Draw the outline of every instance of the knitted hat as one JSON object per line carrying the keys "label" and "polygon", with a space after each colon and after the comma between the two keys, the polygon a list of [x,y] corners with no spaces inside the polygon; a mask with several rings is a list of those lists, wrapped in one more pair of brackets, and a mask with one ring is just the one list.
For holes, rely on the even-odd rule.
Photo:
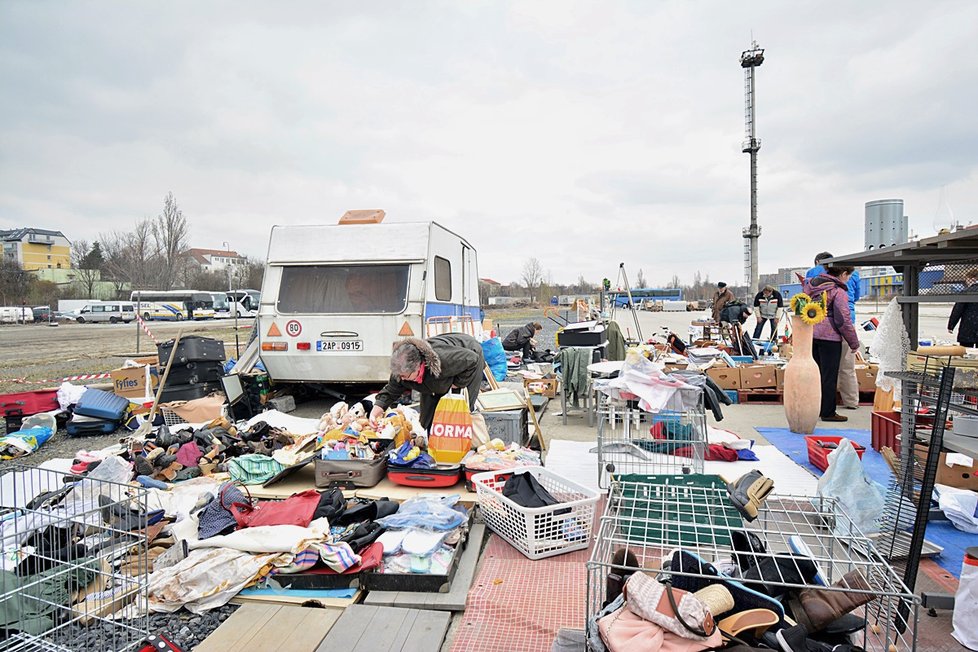
{"label": "knitted hat", "polygon": [[728,589],[721,584],[713,584],[697,591],[693,595],[705,604],[710,613],[716,618],[734,608],[734,601],[732,596]]}

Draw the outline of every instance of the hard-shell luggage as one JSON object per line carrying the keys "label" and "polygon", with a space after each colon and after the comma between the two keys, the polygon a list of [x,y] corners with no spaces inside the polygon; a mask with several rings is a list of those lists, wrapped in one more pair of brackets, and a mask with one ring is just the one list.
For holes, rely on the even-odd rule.
{"label": "hard-shell luggage", "polygon": [[57,398],[57,389],[42,389],[0,395],[0,416],[27,416],[59,409]]}
{"label": "hard-shell luggage", "polygon": [[388,469],[387,452],[394,440],[390,440],[383,452],[372,460],[343,460],[315,459],[315,483],[317,488],[336,487],[349,489],[355,487],[372,487],[376,485],[382,480]]}
{"label": "hard-shell luggage", "polygon": [[73,410],[74,414],[118,421],[122,420],[125,413],[129,407],[129,399],[112,393],[90,388],[84,392]]}
{"label": "hard-shell luggage", "polygon": [[398,467],[388,464],[388,478],[396,484],[407,486],[441,488],[453,486],[459,482],[462,466],[459,464],[438,464],[435,468],[419,469],[408,467]]}
{"label": "hard-shell luggage", "polygon": [[208,383],[170,385],[168,380],[160,397],[160,403],[164,403],[172,401],[184,401],[198,399],[215,392],[224,391],[220,382]]}
{"label": "hard-shell luggage", "polygon": [[[223,341],[200,336],[190,335],[181,338],[174,360],[174,365],[182,365],[191,362],[203,362],[224,361],[226,357]],[[173,349],[174,339],[158,344],[158,351],[160,369],[164,369]]]}
{"label": "hard-shell luggage", "polygon": [[75,413],[68,421],[65,427],[68,435],[73,436],[99,435],[108,434],[116,431],[120,426],[120,421],[116,420],[93,417],[82,415]]}
{"label": "hard-shell luggage", "polygon": [[179,366],[175,360],[169,372],[167,384],[181,385],[219,382],[224,374],[224,365],[221,361],[207,362],[191,362]]}

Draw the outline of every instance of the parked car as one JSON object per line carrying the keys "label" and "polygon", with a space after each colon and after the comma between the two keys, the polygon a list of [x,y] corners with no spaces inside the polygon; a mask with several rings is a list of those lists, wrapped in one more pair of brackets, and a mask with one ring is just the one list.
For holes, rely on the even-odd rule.
{"label": "parked car", "polygon": [[36,306],[32,308],[33,314],[33,319],[35,323],[39,323],[49,321],[52,316],[52,312],[49,306]]}

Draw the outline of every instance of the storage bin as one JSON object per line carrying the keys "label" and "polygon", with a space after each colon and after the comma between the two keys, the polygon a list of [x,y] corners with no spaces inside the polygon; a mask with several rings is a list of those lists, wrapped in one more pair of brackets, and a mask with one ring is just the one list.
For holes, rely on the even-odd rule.
{"label": "storage bin", "polygon": [[884,447],[889,447],[898,455],[900,451],[901,413],[893,411],[873,411],[871,417],[871,447],[878,452]]}
{"label": "storage bin", "polygon": [[[493,471],[475,474],[472,479],[476,488],[480,510],[486,525],[529,559],[534,560],[587,548],[590,541],[596,503],[599,496],[597,492],[566,479],[542,467],[528,467],[520,469]],[[528,508],[520,505],[501,494],[506,481],[512,474],[531,473],[560,503],[546,507]]]}
{"label": "storage bin", "polygon": [[[829,465],[827,457],[835,448],[825,448],[819,444],[830,444],[834,443],[837,446],[845,438],[837,436],[813,435],[805,437],[808,451],[809,462],[821,470],[826,471]],[[859,458],[861,459],[865,451],[864,447],[850,440]]]}
{"label": "storage bin", "polygon": [[527,420],[528,412],[526,408],[517,410],[486,412],[481,413],[485,419],[490,439],[496,438],[500,439],[508,445],[512,443],[523,445],[528,441],[529,435]]}

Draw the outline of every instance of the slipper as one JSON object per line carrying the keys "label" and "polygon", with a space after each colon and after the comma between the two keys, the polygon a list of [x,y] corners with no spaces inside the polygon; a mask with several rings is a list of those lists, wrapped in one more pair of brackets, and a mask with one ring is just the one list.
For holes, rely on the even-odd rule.
{"label": "slipper", "polygon": [[755,609],[766,609],[775,613],[779,619],[779,624],[783,624],[785,612],[783,605],[778,601],[762,593],[749,588],[740,582],[721,573],[711,564],[693,553],[682,550],[676,550],[666,572],[677,573],[688,573],[694,576],[671,574],[672,586],[694,593],[712,584],[721,583],[729,590],[734,600],[734,611],[739,612]]}
{"label": "slipper", "polygon": [[721,620],[716,624],[722,633],[737,636],[746,631],[750,631],[755,638],[762,636],[769,628],[778,624],[780,620],[777,614],[765,608],[758,608],[736,613]]}

